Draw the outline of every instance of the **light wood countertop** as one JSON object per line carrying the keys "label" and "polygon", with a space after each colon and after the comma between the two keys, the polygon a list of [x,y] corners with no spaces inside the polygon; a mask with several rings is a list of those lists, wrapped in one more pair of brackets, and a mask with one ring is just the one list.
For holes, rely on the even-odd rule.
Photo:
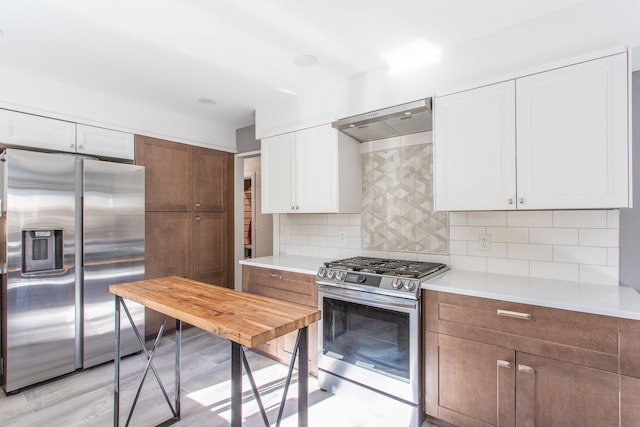
{"label": "light wood countertop", "polygon": [[225,288],[175,276],[172,276],[110,286],[110,293],[134,301],[161,313],[175,318],[229,340],[251,348],[321,320],[321,313],[318,309]]}

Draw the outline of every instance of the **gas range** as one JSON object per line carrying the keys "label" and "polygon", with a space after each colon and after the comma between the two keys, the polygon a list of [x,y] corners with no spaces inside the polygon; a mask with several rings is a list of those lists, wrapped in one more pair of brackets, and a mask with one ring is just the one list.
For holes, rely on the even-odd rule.
{"label": "gas range", "polygon": [[399,260],[365,257],[354,257],[324,263],[324,266],[320,267],[316,276],[316,283],[325,285],[411,299],[419,299],[421,283],[436,275],[443,273],[449,269],[445,264],[437,263]]}

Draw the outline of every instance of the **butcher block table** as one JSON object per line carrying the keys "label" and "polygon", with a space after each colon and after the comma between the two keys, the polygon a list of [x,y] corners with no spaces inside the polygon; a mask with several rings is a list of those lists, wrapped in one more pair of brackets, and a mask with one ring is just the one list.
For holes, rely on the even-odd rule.
{"label": "butcher block table", "polygon": [[[116,310],[115,321],[114,417],[113,426],[119,426],[120,338],[121,307],[123,308],[137,335],[147,359],[146,367],[127,420],[128,425],[137,402],[145,378],[150,369],[156,378],[173,416],[159,425],[170,425],[180,419],[180,354],[182,321],[231,341],[231,427],[239,427],[242,422],[242,386],[243,364],[266,426],[269,423],[242,346],[251,348],[296,330],[298,335],[290,365],[276,425],[280,423],[296,355],[298,355],[298,426],[303,427],[308,425],[308,325],[320,320],[321,312],[316,309],[174,276],[109,286],[110,292],[115,295]],[[162,384],[153,363],[153,356],[166,326],[167,316],[150,351],[146,349],[145,342],[135,326],[124,299],[139,303],[151,309],[176,319],[175,370],[175,395],[173,406]]]}

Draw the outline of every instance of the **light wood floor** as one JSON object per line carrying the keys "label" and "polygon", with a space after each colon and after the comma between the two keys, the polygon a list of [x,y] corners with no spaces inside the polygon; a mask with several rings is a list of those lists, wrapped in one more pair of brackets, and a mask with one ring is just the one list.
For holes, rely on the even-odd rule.
{"label": "light wood floor", "polygon": [[[29,388],[17,394],[6,396],[0,391],[0,427],[40,427],[111,426],[113,422],[113,364],[109,363],[91,369],[80,371],[57,380]],[[230,343],[196,328],[188,328],[183,333],[181,381],[181,420],[174,426],[207,427],[228,426],[230,418]],[[333,395],[319,389],[315,377],[309,377],[309,425],[339,427],[402,427],[392,412],[354,396]],[[254,353],[246,352],[271,423],[275,423],[288,367]],[[149,373],[130,424],[135,427],[153,426],[169,418],[171,414],[153,376]],[[146,359],[141,354],[124,358],[121,367],[121,426],[125,421]],[[172,400],[173,397],[174,351],[172,334],[164,339],[153,360]],[[264,426],[245,375],[243,414],[243,426]],[[297,390],[295,382],[289,389],[282,427],[297,426]]]}

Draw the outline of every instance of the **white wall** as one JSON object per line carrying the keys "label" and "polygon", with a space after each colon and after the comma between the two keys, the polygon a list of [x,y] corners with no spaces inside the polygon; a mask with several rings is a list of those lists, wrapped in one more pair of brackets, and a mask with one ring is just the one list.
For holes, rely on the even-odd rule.
{"label": "white wall", "polygon": [[150,105],[137,104],[128,99],[115,97],[109,94],[98,92],[81,87],[65,84],[39,76],[5,67],[0,65],[0,107],[85,124],[109,128],[126,132],[161,138],[184,143],[231,152],[235,152],[236,142],[235,130],[221,127],[212,122],[199,120],[186,116],[160,110]]}
{"label": "white wall", "polygon": [[[553,66],[563,65],[611,50],[619,51],[627,47],[640,46],[640,33],[637,29],[640,12],[640,0],[585,0],[557,11],[502,30],[465,44],[443,47],[442,58],[438,64],[395,74],[384,68],[308,91],[277,105],[260,105],[256,111],[256,133],[258,138],[331,122],[336,119],[436,95],[495,82],[538,71],[546,64]],[[640,48],[636,48],[633,68],[640,69]]]}

